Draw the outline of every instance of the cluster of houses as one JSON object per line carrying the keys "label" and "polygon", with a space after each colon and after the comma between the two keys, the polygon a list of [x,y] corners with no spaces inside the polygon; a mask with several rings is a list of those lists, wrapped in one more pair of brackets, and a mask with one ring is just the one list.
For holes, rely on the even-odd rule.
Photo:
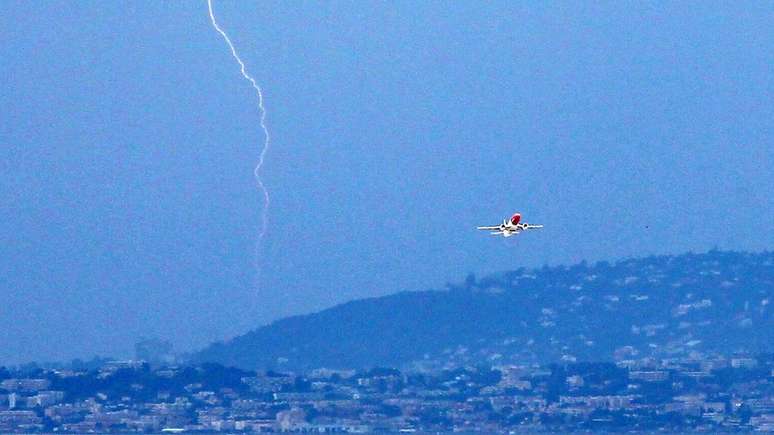
{"label": "cluster of houses", "polygon": [[250,372],[213,365],[152,367],[142,361],[111,361],[94,370],[50,369],[0,370],[0,432],[210,432],[217,431],[282,432],[386,432],[556,430],[695,430],[724,431],[747,430],[774,431],[774,357],[770,356],[622,360],[615,363],[566,363],[546,366],[518,365],[451,367],[426,371],[403,371],[381,368],[364,371],[319,369],[304,373]]}

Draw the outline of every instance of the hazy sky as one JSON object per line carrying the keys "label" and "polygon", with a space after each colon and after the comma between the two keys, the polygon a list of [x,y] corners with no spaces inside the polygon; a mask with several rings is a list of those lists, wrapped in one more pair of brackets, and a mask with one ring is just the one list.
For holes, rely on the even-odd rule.
{"label": "hazy sky", "polygon": [[[257,275],[255,247],[262,202],[252,175],[262,141],[255,96],[219,35],[211,28],[205,1],[145,2],[4,1],[0,22],[0,298],[0,363],[108,355],[127,357],[139,337],[161,337],[185,351],[238,334],[281,316],[317,310],[346,300],[400,291],[438,288],[476,274],[540,265],[712,249],[761,250],[774,248],[773,93],[774,9],[770,2],[283,2],[215,1],[215,14],[264,91],[272,142],[262,174],[272,198],[269,229],[260,251],[261,275]],[[545,224],[544,230],[505,240],[475,232],[475,225],[495,224],[517,209],[527,222]]]}

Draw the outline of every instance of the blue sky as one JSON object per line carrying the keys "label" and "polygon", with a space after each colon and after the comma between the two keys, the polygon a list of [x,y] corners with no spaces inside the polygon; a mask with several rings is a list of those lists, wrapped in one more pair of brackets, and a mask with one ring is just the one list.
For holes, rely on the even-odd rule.
{"label": "blue sky", "polygon": [[[206,2],[8,2],[0,19],[1,56],[0,189],[0,363],[107,355],[128,356],[139,337],[161,337],[185,351],[240,333],[281,316],[317,310],[347,300],[407,290],[439,288],[472,272],[479,274],[522,267],[712,249],[761,250],[774,247],[772,68],[774,14],[767,2],[565,2],[515,5],[511,2],[214,2],[216,16],[264,91],[272,142],[262,174],[272,198],[269,228],[256,265],[256,241],[262,202],[251,174],[263,141],[254,94],[208,19]],[[474,226],[495,223],[518,209],[527,221],[546,225],[544,231],[502,241],[476,232]]]}

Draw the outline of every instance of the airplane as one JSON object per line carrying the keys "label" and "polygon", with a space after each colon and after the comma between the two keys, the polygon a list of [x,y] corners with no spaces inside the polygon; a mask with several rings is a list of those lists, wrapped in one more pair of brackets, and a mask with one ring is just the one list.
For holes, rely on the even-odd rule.
{"label": "airplane", "polygon": [[501,235],[504,237],[509,237],[518,234],[522,231],[530,229],[538,229],[543,228],[543,225],[536,225],[525,223],[520,223],[521,217],[521,213],[514,213],[510,219],[504,219],[502,224],[495,226],[480,226],[476,229],[491,231],[491,235]]}

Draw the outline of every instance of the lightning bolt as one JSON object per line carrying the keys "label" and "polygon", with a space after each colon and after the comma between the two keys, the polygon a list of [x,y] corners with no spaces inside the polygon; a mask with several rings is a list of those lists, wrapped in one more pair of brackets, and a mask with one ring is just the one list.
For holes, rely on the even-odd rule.
{"label": "lightning bolt", "polygon": [[239,65],[241,74],[251,85],[256,92],[260,117],[260,126],[264,134],[265,139],[254,171],[254,176],[259,188],[263,195],[264,201],[260,231],[258,235],[258,243],[260,243],[266,233],[268,225],[268,210],[270,203],[270,198],[269,193],[262,181],[260,177],[260,171],[264,163],[265,157],[270,145],[270,135],[265,122],[266,116],[266,111],[264,104],[263,92],[253,77],[248,73],[245,65],[238,54],[232,42],[226,33],[218,25],[213,11],[212,0],[207,0],[208,9],[211,22],[215,30],[222,36],[229,48],[233,57]]}

